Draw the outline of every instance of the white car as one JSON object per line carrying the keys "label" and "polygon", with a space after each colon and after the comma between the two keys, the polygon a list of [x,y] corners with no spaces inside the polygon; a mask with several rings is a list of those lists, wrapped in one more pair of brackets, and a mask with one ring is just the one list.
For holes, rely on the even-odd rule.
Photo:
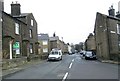
{"label": "white car", "polygon": [[62,60],[62,54],[61,50],[52,50],[49,55],[48,57],[48,61],[51,60]]}

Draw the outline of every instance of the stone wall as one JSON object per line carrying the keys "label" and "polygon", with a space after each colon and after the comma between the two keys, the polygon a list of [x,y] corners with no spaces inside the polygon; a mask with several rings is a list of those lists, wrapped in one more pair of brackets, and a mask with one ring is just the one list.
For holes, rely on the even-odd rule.
{"label": "stone wall", "polygon": [[7,70],[8,69],[17,67],[26,63],[27,63],[27,58],[18,58],[14,59],[10,60],[12,59],[3,59],[2,66],[2,70]]}

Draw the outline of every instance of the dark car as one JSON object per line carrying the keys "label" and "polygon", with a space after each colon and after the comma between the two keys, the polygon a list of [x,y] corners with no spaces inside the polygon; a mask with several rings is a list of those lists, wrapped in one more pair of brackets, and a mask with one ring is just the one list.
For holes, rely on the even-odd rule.
{"label": "dark car", "polygon": [[95,53],[94,53],[91,51],[86,51],[85,54],[85,58],[86,60],[91,59],[92,59],[96,60],[96,56]]}

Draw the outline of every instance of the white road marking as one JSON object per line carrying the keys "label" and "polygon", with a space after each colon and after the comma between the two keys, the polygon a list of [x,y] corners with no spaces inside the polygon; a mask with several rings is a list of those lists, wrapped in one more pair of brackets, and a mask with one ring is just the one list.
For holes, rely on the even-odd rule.
{"label": "white road marking", "polygon": [[74,62],[74,59],[71,61]]}
{"label": "white road marking", "polygon": [[62,81],[65,81],[66,77],[67,79],[68,73],[67,71],[66,74],[64,76]]}
{"label": "white road marking", "polygon": [[72,66],[72,62],[69,66],[70,69]]}

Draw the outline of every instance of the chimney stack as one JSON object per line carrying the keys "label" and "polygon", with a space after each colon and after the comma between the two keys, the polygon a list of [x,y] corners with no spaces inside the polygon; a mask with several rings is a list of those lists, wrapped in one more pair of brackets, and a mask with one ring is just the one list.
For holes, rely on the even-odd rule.
{"label": "chimney stack", "polygon": [[0,10],[3,11],[4,11],[4,1],[2,0],[0,0]]}
{"label": "chimney stack", "polygon": [[20,9],[21,5],[16,1],[16,3],[12,2],[11,5],[11,15],[14,16],[19,16],[21,13],[21,7]]}
{"label": "chimney stack", "polygon": [[118,3],[118,11],[120,14],[120,0]]}
{"label": "chimney stack", "polygon": [[114,18],[115,14],[115,9],[113,9],[113,5],[112,4],[108,11],[109,15],[109,16],[113,16]]}

